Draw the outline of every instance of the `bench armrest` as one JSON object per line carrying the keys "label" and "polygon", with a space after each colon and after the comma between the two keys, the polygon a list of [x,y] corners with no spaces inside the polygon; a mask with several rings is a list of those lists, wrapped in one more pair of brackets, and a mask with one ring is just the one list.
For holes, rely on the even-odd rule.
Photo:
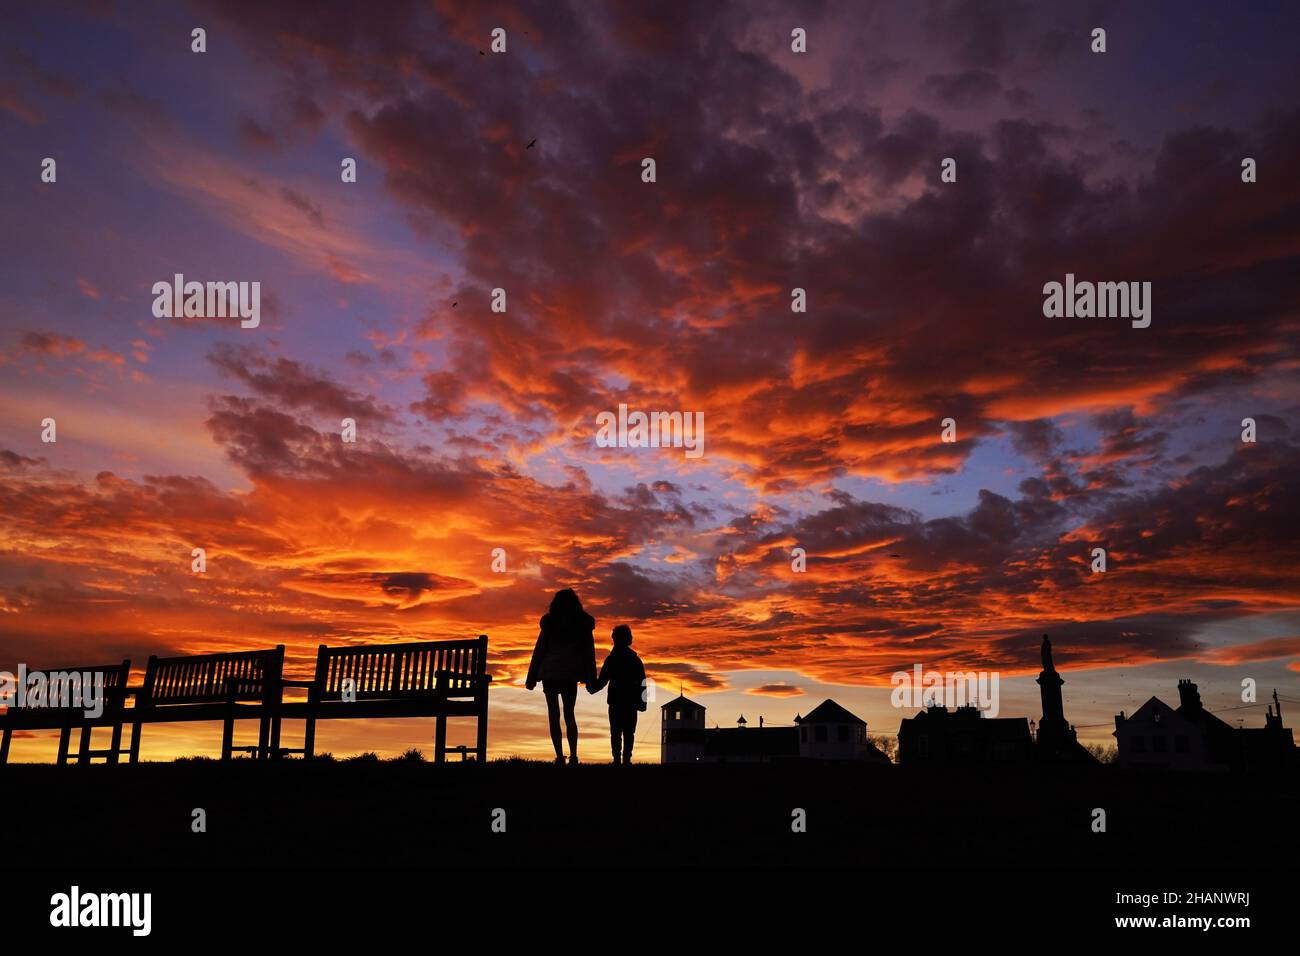
{"label": "bench armrest", "polygon": [[311,688],[315,686],[315,680],[299,680],[281,679],[280,684],[287,687]]}

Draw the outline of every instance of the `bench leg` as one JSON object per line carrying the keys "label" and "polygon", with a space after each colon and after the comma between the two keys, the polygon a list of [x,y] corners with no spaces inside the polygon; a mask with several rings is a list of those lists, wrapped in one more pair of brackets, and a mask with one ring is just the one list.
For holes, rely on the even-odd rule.
{"label": "bench leg", "polygon": [[281,756],[280,749],[281,727],[282,719],[278,714],[271,719],[271,749],[270,756],[274,759],[280,759]]}
{"label": "bench leg", "polygon": [[92,729],[90,725],[82,725],[80,736],[78,754],[78,764],[86,764],[90,762],[89,752],[90,748]]}
{"label": "bench leg", "polygon": [[477,762],[481,764],[486,763],[487,745],[487,738],[488,716],[486,702],[484,702],[477,717]]}
{"label": "bench leg", "polygon": [[140,743],[142,730],[142,723],[137,721],[133,723],[131,744],[129,756],[129,764],[137,764],[139,760]]}
{"label": "bench leg", "polygon": [[229,761],[232,755],[233,737],[233,729],[234,723],[233,718],[228,716],[224,719],[222,749],[221,761]]}
{"label": "bench leg", "polygon": [[304,760],[308,760],[314,757],[314,745],[315,727],[316,721],[314,717],[308,717],[305,722],[304,741]]}
{"label": "bench leg", "polygon": [[58,765],[65,765],[67,762],[71,732],[71,726],[64,726],[60,732],[60,738],[57,761]]}
{"label": "bench leg", "polygon": [[2,740],[0,740],[0,765],[6,764],[10,748],[12,731],[12,727],[6,725],[3,730]]}
{"label": "bench leg", "polygon": [[123,729],[123,725],[119,722],[113,726],[111,748],[108,758],[108,762],[112,764],[117,764],[121,745],[121,741]]}
{"label": "bench leg", "polygon": [[269,746],[270,726],[271,718],[265,716],[259,719],[259,734],[257,755],[257,759],[264,760],[268,758],[269,754]]}
{"label": "bench leg", "polygon": [[435,745],[435,763],[441,764],[445,762],[446,738],[446,717],[439,714],[436,718]]}

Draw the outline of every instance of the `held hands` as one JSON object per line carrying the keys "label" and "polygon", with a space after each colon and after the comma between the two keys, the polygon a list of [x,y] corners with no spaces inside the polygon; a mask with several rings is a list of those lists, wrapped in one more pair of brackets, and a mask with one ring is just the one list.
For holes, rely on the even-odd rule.
{"label": "held hands", "polygon": [[536,681],[529,679],[525,683],[526,690],[531,691],[536,688]]}

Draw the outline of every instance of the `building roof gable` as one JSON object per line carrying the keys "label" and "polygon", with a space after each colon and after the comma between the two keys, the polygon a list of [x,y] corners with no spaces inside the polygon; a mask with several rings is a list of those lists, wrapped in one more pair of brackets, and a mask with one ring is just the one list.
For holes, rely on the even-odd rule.
{"label": "building roof gable", "polygon": [[797,720],[800,725],[811,723],[851,723],[864,725],[867,723],[831,699],[827,699],[815,708],[807,715]]}

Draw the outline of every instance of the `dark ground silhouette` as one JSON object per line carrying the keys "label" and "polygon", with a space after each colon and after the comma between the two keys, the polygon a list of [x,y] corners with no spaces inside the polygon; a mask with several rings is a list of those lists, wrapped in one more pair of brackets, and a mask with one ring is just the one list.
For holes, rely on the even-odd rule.
{"label": "dark ground silhouette", "polygon": [[[898,868],[979,867],[1247,866],[1300,843],[1300,778],[1289,776],[1151,773],[1118,771],[914,772],[895,767],[813,764],[746,766],[581,765],[573,767],[518,761],[442,765],[412,762],[236,761],[223,765],[206,761],[110,766],[10,765],[0,776],[0,797],[9,859],[41,865],[110,858],[122,866],[413,864],[424,865],[583,865],[618,859],[627,865],[761,865],[824,864]],[[1108,833],[1093,833],[1090,824],[1095,806],[1107,810]],[[207,833],[191,833],[191,812],[198,806],[207,812]],[[807,811],[807,833],[791,833],[791,810]],[[506,833],[492,833],[492,813],[498,806],[506,811]],[[602,859],[592,858],[591,839],[600,834]]]}

